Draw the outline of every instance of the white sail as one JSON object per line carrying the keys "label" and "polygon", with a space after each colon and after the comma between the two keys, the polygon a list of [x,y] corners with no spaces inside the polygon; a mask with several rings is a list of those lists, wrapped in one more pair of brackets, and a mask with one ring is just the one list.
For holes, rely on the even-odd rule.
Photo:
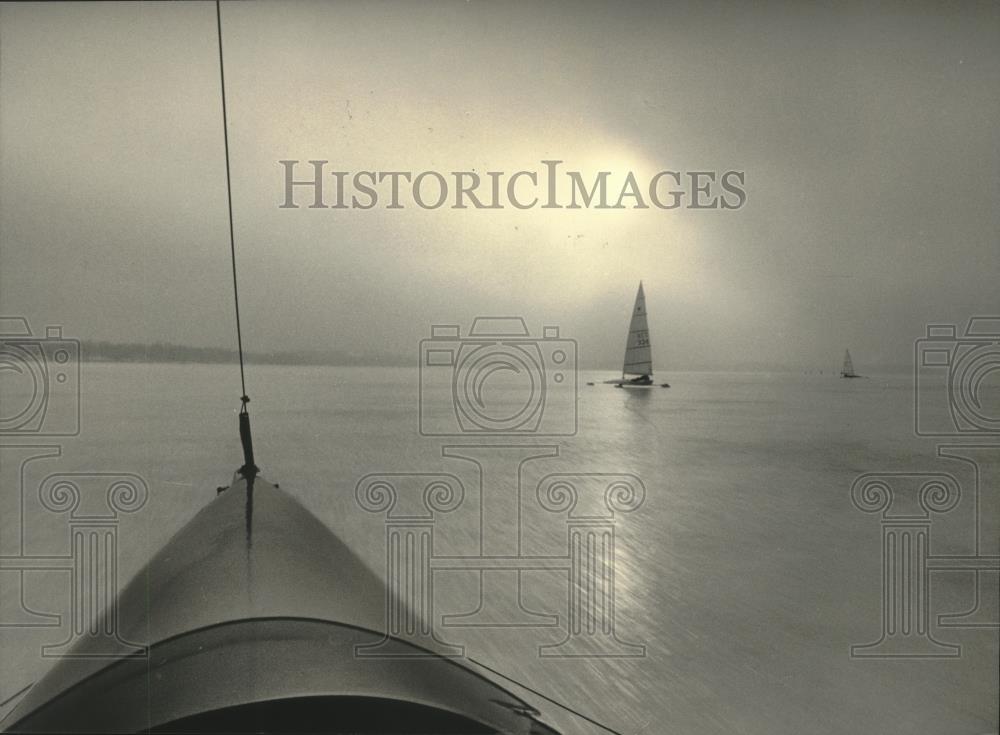
{"label": "white sail", "polygon": [[849,350],[845,350],[845,354],[844,361],[841,373],[842,377],[853,377],[856,375]]}
{"label": "white sail", "polygon": [[640,282],[629,327],[624,360],[623,375],[652,375],[652,358],[644,293],[642,283]]}

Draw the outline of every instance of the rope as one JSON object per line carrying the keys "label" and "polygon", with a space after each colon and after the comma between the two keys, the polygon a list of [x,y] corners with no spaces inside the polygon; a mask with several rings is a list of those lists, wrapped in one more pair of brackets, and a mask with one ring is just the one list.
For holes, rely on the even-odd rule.
{"label": "rope", "polygon": [[221,0],[216,0],[220,79],[225,152],[228,216],[234,300],[241,386],[241,408],[239,416],[239,433],[244,456],[244,464],[238,471],[251,482],[259,471],[254,461],[250,420],[247,404],[251,401],[247,394],[245,380],[244,358],[241,329],[235,245],[228,129],[227,107],[226,103],[221,20]]}
{"label": "rope", "polygon": [[231,184],[230,158],[229,151],[227,110],[226,101],[221,22],[221,5],[220,0],[216,0],[219,59],[225,154],[229,230],[230,242],[237,338],[240,369],[242,413],[247,413],[247,404],[250,400],[246,391],[244,368],[244,359],[241,330],[236,261]]}

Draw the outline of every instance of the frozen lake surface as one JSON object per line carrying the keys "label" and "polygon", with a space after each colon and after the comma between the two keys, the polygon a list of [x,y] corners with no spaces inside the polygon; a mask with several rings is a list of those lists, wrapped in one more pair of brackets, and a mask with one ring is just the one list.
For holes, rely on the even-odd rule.
{"label": "frozen lake surface", "polygon": [[[929,572],[931,636],[962,648],[960,657],[935,659],[852,659],[850,646],[878,641],[882,628],[882,514],[861,512],[851,501],[851,484],[863,473],[945,473],[955,477],[962,495],[950,511],[930,515],[930,555],[998,555],[998,450],[959,448],[979,463],[938,455],[938,444],[975,444],[976,434],[938,440],[914,435],[912,376],[892,375],[849,381],[826,375],[706,373],[670,373],[671,388],[640,391],[585,385],[614,375],[581,372],[574,432],[571,436],[423,436],[419,430],[421,394],[431,421],[449,421],[453,393],[421,389],[419,373],[410,369],[249,366],[248,377],[257,461],[265,476],[296,496],[380,575],[385,576],[385,518],[359,508],[354,495],[359,479],[372,474],[448,473],[460,479],[466,494],[461,506],[435,519],[435,555],[469,557],[482,552],[545,556],[567,555],[567,514],[542,508],[535,489],[546,476],[565,473],[585,495],[595,474],[636,476],[646,491],[640,508],[615,515],[614,618],[621,651],[645,654],[629,658],[540,658],[538,648],[562,642],[572,602],[564,570],[523,571],[521,604],[556,626],[438,628],[443,638],[464,645],[469,655],[625,733],[901,733],[984,733],[997,731],[997,628],[942,627],[937,616],[976,607],[974,572]],[[66,521],[45,516],[32,506],[33,492],[52,473],[135,473],[149,485],[149,502],[120,524],[121,578],[127,579],[230,478],[242,461],[237,437],[238,373],[230,366],[83,364],[81,434],[62,441],[30,436],[3,456],[0,551],[18,554],[19,483],[25,490],[26,554],[64,554]],[[47,669],[38,647],[65,639],[65,629],[0,629],[0,700],[10,696]],[[480,587],[478,571],[436,572],[435,613],[459,616],[476,608]],[[33,572],[25,578],[25,605],[57,612],[65,595],[65,578]],[[986,572],[979,579],[981,620],[997,620],[997,573]],[[568,733],[588,732],[587,726],[546,705],[543,713]],[[19,478],[19,458],[58,443],[62,455],[31,461]],[[0,611],[9,620],[19,602],[3,593]],[[13,572],[0,573],[0,590],[12,588]],[[569,410],[554,393],[548,411]],[[945,413],[927,419],[947,424]]]}

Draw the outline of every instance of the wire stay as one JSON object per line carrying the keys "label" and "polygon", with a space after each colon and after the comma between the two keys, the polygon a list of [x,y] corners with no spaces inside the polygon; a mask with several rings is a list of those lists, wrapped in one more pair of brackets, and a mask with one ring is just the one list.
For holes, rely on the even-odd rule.
{"label": "wire stay", "polygon": [[247,405],[250,400],[246,390],[244,359],[240,314],[234,228],[228,127],[221,19],[221,1],[216,0],[217,22],[220,80],[226,171],[226,184],[230,246],[237,339],[241,387],[241,406],[239,418],[239,432],[244,455],[244,464],[238,472],[248,478],[252,478],[259,471],[254,462],[249,416]]}

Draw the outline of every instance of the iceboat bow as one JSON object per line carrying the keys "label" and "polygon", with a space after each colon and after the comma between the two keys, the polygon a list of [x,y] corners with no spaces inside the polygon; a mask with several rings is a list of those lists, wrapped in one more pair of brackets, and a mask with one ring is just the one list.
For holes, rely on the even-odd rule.
{"label": "iceboat bow", "polygon": [[14,732],[186,732],[517,733],[527,735],[558,735],[534,717],[538,712],[515,695],[457,662],[395,638],[379,648],[382,657],[357,656],[355,646],[384,641],[385,586],[340,540],[289,494],[259,477],[249,483],[241,478],[204,508],[165,545],[123,591],[109,614],[118,618],[114,636],[85,637],[35,685],[8,716],[3,726]]}

